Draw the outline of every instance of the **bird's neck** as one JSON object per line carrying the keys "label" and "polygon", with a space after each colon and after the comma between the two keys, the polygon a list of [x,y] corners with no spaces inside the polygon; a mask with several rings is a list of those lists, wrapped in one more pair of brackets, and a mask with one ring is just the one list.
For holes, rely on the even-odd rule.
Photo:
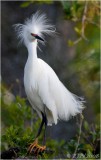
{"label": "bird's neck", "polygon": [[35,60],[37,60],[37,40],[33,42],[28,44],[27,48],[28,50],[28,60],[29,58],[31,62],[32,59],[32,61]]}

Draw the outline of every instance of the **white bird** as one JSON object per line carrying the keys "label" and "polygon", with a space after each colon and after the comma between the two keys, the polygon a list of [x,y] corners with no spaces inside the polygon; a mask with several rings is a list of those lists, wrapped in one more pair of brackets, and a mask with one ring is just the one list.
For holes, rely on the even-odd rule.
{"label": "white bird", "polygon": [[[77,96],[71,93],[63,84],[59,79],[58,77],[52,68],[45,62],[41,59],[37,57],[37,47],[39,42],[45,43],[44,42],[44,34],[53,35],[55,34],[55,30],[53,25],[49,24],[48,18],[47,18],[45,14],[39,12],[39,11],[37,12],[31,16],[31,18],[26,20],[24,24],[16,24],[15,26],[18,36],[22,42],[24,42],[25,46],[27,47],[28,53],[28,58],[25,66],[24,73],[24,84],[26,93],[29,101],[34,110],[35,109],[38,114],[41,119],[42,117],[42,122],[37,135],[36,138],[40,135],[43,125],[47,126],[48,125],[57,124],[57,123],[59,119],[67,121],[72,116],[74,116],[82,112],[83,107],[84,108],[83,104],[83,100]],[[45,146],[41,147],[42,146],[37,145],[37,140],[29,147],[29,151],[32,152],[33,148],[37,146],[37,148],[41,151],[42,151],[46,148]]]}

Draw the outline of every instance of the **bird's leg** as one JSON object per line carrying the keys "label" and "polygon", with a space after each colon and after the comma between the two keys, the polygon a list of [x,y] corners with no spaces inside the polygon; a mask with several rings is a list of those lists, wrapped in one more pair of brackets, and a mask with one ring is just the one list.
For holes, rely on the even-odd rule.
{"label": "bird's leg", "polygon": [[42,121],[37,134],[36,137],[37,138],[40,136],[43,126],[45,122],[44,123],[45,120],[43,112],[41,112],[42,116]]}
{"label": "bird's leg", "polygon": [[46,146],[42,146],[38,145],[38,138],[41,133],[43,125],[44,125],[45,122],[46,124],[46,120],[44,119],[46,119],[43,113],[41,111],[42,115],[42,121],[37,134],[34,142],[29,146],[28,151],[30,153],[33,151],[35,154],[41,152],[43,152],[46,148]]}
{"label": "bird's leg", "polygon": [[45,146],[46,140],[46,134],[47,124],[47,120],[46,113],[44,117],[44,122],[45,126],[44,135],[43,143]]}

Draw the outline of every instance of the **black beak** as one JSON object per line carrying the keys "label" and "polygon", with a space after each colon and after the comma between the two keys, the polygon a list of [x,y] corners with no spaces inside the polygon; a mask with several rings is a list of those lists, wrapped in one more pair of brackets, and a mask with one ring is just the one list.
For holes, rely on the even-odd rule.
{"label": "black beak", "polygon": [[31,35],[35,37],[37,39],[38,39],[42,41],[44,41],[44,39],[43,39],[36,34],[31,33]]}
{"label": "black beak", "polygon": [[45,40],[43,39],[37,35],[36,34],[35,38],[40,40],[43,41]]}

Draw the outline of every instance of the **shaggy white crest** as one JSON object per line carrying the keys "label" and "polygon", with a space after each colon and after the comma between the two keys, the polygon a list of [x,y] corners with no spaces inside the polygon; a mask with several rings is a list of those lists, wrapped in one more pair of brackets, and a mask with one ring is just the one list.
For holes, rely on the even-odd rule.
{"label": "shaggy white crest", "polygon": [[[41,37],[44,38],[44,34],[50,35],[53,36],[55,32],[55,26],[50,24],[49,23],[48,19],[46,15],[47,14],[42,13],[39,11],[36,12],[36,13],[31,16],[31,18],[27,18],[24,23],[25,24],[15,24],[14,26],[17,33],[17,36],[20,40],[20,42],[24,42],[25,46],[27,42],[28,44],[28,40],[30,41],[32,40],[31,33],[36,34]],[[42,42],[41,40],[40,42]]]}

